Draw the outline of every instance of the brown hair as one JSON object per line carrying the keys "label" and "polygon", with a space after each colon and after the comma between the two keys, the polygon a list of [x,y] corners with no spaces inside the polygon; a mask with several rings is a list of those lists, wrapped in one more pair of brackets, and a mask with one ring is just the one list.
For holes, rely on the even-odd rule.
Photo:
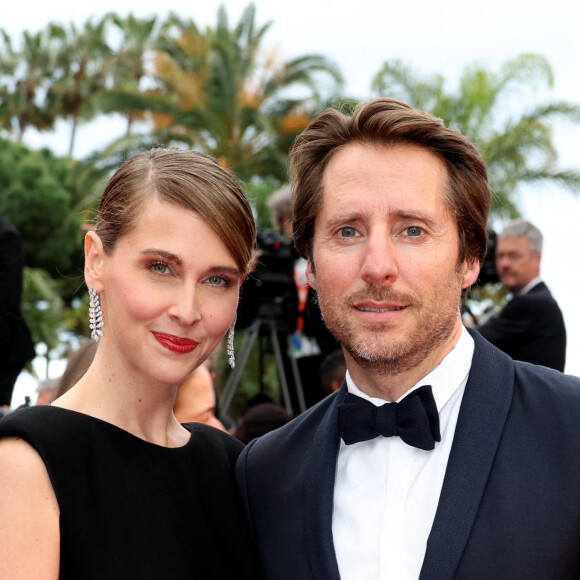
{"label": "brown hair", "polygon": [[378,146],[389,146],[395,144],[410,144],[426,148],[438,156],[445,164],[448,174],[448,182],[444,196],[445,202],[456,218],[460,242],[459,263],[469,256],[482,262],[485,256],[487,243],[487,233],[486,229],[491,197],[484,160],[470,141],[456,130],[445,127],[442,121],[428,113],[416,110],[402,102],[389,98],[377,98],[358,105],[350,116],[332,108],[326,109],[314,119],[295,141],[288,159],[288,167],[293,193],[293,237],[297,250],[303,257],[312,258],[312,247],[315,219],[322,206],[322,185],[324,172],[330,160],[337,151],[350,143],[372,144]]}
{"label": "brown hair", "polygon": [[213,157],[195,151],[172,148],[158,148],[137,154],[123,163],[110,179],[101,198],[95,231],[102,241],[105,252],[111,254],[119,238],[131,231],[142,208],[154,196],[200,214],[226,245],[242,274],[248,273],[256,232],[252,209],[240,185],[232,173],[220,166]]}

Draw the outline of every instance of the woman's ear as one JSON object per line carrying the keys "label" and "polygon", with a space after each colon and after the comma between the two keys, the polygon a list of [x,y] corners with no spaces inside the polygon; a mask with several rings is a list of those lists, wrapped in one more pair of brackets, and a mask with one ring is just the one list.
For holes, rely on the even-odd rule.
{"label": "woman's ear", "polygon": [[86,235],[84,240],[85,260],[85,267],[84,271],[86,284],[92,286],[98,294],[103,291],[103,284],[102,280],[103,266],[104,251],[102,242],[99,236],[93,231],[89,231]]}

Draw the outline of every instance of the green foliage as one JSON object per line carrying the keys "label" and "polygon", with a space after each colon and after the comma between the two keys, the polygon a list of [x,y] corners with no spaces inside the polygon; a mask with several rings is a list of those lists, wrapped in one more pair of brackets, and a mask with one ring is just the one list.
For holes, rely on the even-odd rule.
{"label": "green foliage", "polygon": [[[0,213],[14,223],[22,235],[27,255],[25,313],[37,342],[45,342],[52,350],[62,329],[85,335],[87,300],[82,281],[82,224],[90,220],[109,174],[129,155],[154,145],[179,144],[212,154],[239,176],[253,205],[259,232],[271,226],[266,200],[287,179],[285,165],[288,149],[313,116],[329,105],[351,111],[356,102],[341,95],[343,82],[339,67],[322,55],[308,54],[283,62],[265,48],[265,39],[273,23],[258,24],[255,6],[249,3],[237,23],[231,23],[223,5],[218,11],[215,25],[202,29],[191,19],[183,19],[172,13],[164,20],[111,13],[80,25],[51,23],[37,33],[25,32],[16,44],[0,29],[0,130],[18,143],[29,128],[49,131],[60,118],[71,122],[71,155],[78,124],[101,115],[121,114],[127,121],[127,134],[81,162],[59,159],[47,150],[33,151],[0,139]],[[501,219],[518,215],[519,184],[547,181],[577,191],[580,187],[580,171],[558,168],[551,123],[556,118],[578,123],[580,107],[566,102],[537,102],[538,89],[551,88],[554,74],[546,58],[528,53],[509,60],[494,71],[476,63],[465,68],[454,91],[447,89],[443,75],[421,75],[399,60],[385,62],[373,80],[372,93],[398,98],[417,108],[430,111],[467,135],[484,155],[494,193],[492,215]],[[233,407],[240,409],[246,399],[264,387],[276,393],[277,379],[272,361],[267,359],[263,373],[253,353]],[[472,297],[482,300],[492,299],[476,292]],[[235,340],[239,347],[243,332]]]}
{"label": "green foliage", "polygon": [[555,102],[545,104],[536,102],[535,92],[539,88],[553,86],[553,72],[547,60],[540,55],[524,54],[505,62],[497,73],[478,65],[472,65],[465,68],[459,80],[459,89],[455,92],[447,92],[441,75],[421,77],[400,61],[386,62],[374,78],[372,88],[379,95],[386,94],[404,101],[414,107],[429,111],[470,138],[484,156],[487,164],[490,184],[494,192],[492,214],[499,218],[513,218],[519,215],[517,204],[518,186],[523,183],[533,183],[543,181],[554,182],[573,191],[580,190],[580,172],[556,168],[557,155],[552,140],[552,129],[550,123],[555,117],[575,122],[580,121],[580,107],[571,103]]}
{"label": "green foliage", "polygon": [[59,331],[62,327],[64,312],[64,303],[60,295],[57,282],[42,269],[25,267],[23,273],[23,289],[22,312],[30,331],[35,344],[42,343],[46,345],[49,352],[57,348],[60,343]]}
{"label": "green foliage", "polygon": [[253,208],[255,216],[257,229],[259,232],[274,227],[270,220],[270,212],[267,203],[267,199],[274,191],[280,187],[280,183],[273,180],[256,180],[243,185],[244,189]]}
{"label": "green foliage", "polygon": [[153,57],[155,88],[141,91],[120,87],[101,95],[98,102],[102,110],[121,112],[126,115],[141,113],[142,118],[151,118],[155,126],[154,139],[160,143],[178,142],[213,155],[245,181],[257,176],[283,181],[287,150],[296,135],[306,126],[313,111],[318,109],[323,97],[338,93],[342,80],[339,68],[321,55],[306,55],[282,63],[263,49],[263,40],[272,23],[257,26],[254,5],[246,6],[238,23],[231,26],[224,8],[219,8],[216,26],[202,31],[193,20],[184,20],[173,14],[162,24]]}
{"label": "green foliage", "polygon": [[57,158],[47,150],[31,151],[22,146],[13,144],[5,140],[0,140],[0,213],[16,226],[22,237],[26,253],[26,264],[31,267],[42,268],[54,276],[73,270],[78,266],[82,251],[79,238],[80,228],[80,215],[73,211],[74,195],[67,183],[67,176],[74,166],[74,162]]}

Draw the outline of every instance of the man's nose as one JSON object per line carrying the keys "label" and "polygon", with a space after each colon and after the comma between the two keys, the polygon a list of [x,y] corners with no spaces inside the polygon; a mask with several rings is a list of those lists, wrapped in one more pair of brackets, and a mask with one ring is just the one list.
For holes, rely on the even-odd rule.
{"label": "man's nose", "polygon": [[361,270],[362,277],[366,282],[376,284],[393,283],[398,277],[398,257],[397,248],[390,235],[384,231],[377,231],[368,236],[364,246],[364,251],[363,262]]}
{"label": "man's nose", "polygon": [[511,265],[511,260],[506,256],[500,256],[496,261],[496,268],[500,270],[502,270],[510,267]]}

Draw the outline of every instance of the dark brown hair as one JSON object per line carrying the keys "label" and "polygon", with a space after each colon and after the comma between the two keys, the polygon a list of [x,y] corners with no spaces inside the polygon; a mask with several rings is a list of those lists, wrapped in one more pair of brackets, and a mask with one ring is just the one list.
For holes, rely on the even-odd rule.
{"label": "dark brown hair", "polygon": [[248,273],[256,232],[252,209],[240,185],[232,173],[220,166],[213,157],[193,151],[174,148],[158,148],[137,154],[124,162],[110,179],[101,198],[95,231],[101,239],[106,253],[110,254],[119,238],[131,231],[140,212],[146,203],[156,196],[160,199],[199,213],[222,240],[230,252],[242,274]]}
{"label": "dark brown hair", "polygon": [[447,167],[448,181],[444,196],[445,202],[456,219],[460,241],[459,264],[467,257],[483,262],[487,244],[487,221],[491,199],[485,162],[471,142],[457,131],[446,127],[442,121],[428,113],[413,109],[404,103],[390,98],[378,98],[358,105],[350,116],[332,108],[326,109],[314,119],[295,141],[288,159],[288,168],[293,194],[293,238],[297,249],[303,257],[312,258],[312,247],[315,219],[322,206],[322,187],[324,172],[329,162],[337,151],[351,143],[358,143],[379,146],[390,146],[396,144],[409,144],[425,148],[439,157]]}

